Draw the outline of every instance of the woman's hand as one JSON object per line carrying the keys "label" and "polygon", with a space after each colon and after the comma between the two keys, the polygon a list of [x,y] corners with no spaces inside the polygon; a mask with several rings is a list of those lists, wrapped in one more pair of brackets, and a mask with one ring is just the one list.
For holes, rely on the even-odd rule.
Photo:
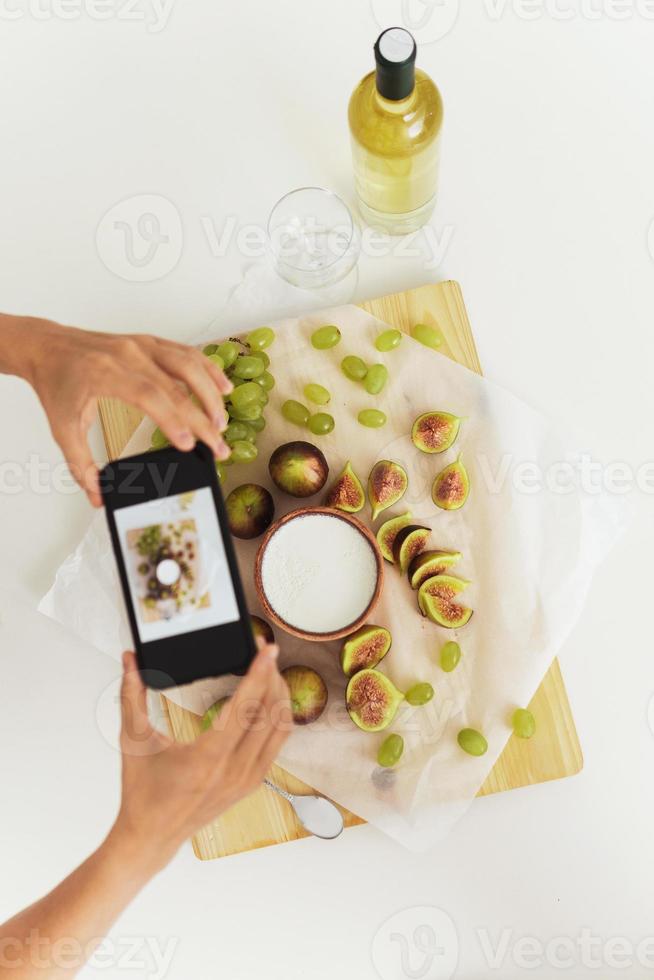
{"label": "woman's hand", "polygon": [[287,686],[277,668],[278,647],[262,644],[247,674],[214,722],[214,728],[204,733],[192,744],[179,744],[156,731],[150,723],[147,712],[146,692],[132,653],[124,654],[124,676],[121,696],[122,714],[121,745],[123,764],[121,809],[111,835],[127,841],[141,854],[150,854],[155,865],[165,865],[184,841],[238,801],[258,788],[293,726]]}
{"label": "woman's hand", "polygon": [[[65,327],[49,321],[0,316],[0,368],[18,373],[32,384],[47,414],[53,435],[61,448],[74,477],[83,488],[94,506],[101,506],[97,468],[90,453],[87,437],[89,428],[96,415],[98,397],[114,397],[139,409],[157,424],[176,448],[189,451],[198,439],[209,445],[219,459],[227,458],[229,451],[221,436],[227,421],[222,399],[233,387],[220,369],[194,348],[146,335],[116,335]],[[189,390],[195,395],[201,408],[188,397]]]}

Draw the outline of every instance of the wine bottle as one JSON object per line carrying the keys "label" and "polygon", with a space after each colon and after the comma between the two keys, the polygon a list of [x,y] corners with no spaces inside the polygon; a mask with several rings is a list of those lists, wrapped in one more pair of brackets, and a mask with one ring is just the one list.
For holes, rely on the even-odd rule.
{"label": "wine bottle", "polygon": [[415,67],[416,45],[412,34],[401,28],[389,28],[380,35],[375,45],[376,70],[364,77],[352,94],[349,106],[349,119],[356,190],[360,211],[367,223],[392,235],[402,235],[416,230],[428,221],[436,202],[443,107],[439,90],[428,75]]}

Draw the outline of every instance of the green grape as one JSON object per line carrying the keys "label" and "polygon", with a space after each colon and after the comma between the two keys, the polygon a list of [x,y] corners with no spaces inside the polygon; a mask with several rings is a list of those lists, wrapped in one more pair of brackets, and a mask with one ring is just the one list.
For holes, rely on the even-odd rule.
{"label": "green grape", "polygon": [[224,440],[230,445],[237,441],[247,440],[248,432],[248,423],[237,421],[230,421],[223,433]]}
{"label": "green grape", "polygon": [[268,405],[269,397],[267,391],[263,387],[259,386],[259,401],[262,406]]}
{"label": "green grape", "polygon": [[376,349],[381,352],[388,352],[398,347],[402,339],[402,335],[400,331],[395,329],[390,329],[378,335],[375,342]]}
{"label": "green grape", "polygon": [[223,482],[226,476],[223,463],[219,461],[215,461],[215,466],[217,475],[220,482]]}
{"label": "green grape", "polygon": [[473,729],[467,728],[462,730],[458,733],[457,740],[460,747],[467,753],[474,756],[483,756],[487,750],[488,746],[486,739],[481,733]]}
{"label": "green grape", "polygon": [[380,745],[377,756],[377,761],[380,766],[387,767],[392,767],[397,763],[403,754],[404,746],[404,741],[401,735],[393,733],[387,736]]}
{"label": "green grape", "polygon": [[231,404],[238,409],[240,409],[252,403],[257,403],[261,401],[262,390],[260,386],[252,382],[247,382],[245,384],[235,387],[230,396]]}
{"label": "green grape", "polygon": [[220,370],[224,370],[224,362],[221,356],[217,353],[214,353],[207,356],[207,359],[217,366]]}
{"label": "green grape", "polygon": [[231,459],[236,463],[253,461],[257,457],[258,451],[256,446],[251,442],[243,440],[239,440],[232,445]]}
{"label": "green grape", "polygon": [[218,344],[212,344],[206,345],[203,349],[202,353],[207,356],[218,353]]}
{"label": "green grape", "polygon": [[261,403],[257,401],[242,407],[238,408],[232,404],[230,411],[230,417],[235,420],[240,421],[244,421],[251,423],[260,417],[263,411]]}
{"label": "green grape", "polygon": [[311,342],[314,348],[320,350],[324,350],[332,348],[338,344],[341,338],[341,333],[337,326],[331,325],[326,325],[313,332],[311,336]]}
{"label": "green grape", "polygon": [[512,719],[512,724],[513,730],[516,736],[523,739],[529,739],[535,734],[536,728],[536,722],[532,713],[527,709],[518,708],[514,713]]}
{"label": "green grape", "polygon": [[258,433],[264,429],[266,425],[266,420],[262,415],[254,419],[247,420],[249,427]]}
{"label": "green grape", "polygon": [[449,641],[444,644],[440,654],[440,666],[444,672],[451,672],[455,669],[459,662],[461,657],[461,650],[459,644],[454,641]]}
{"label": "green grape", "polygon": [[245,427],[245,434],[242,438],[246,441],[252,442],[256,442],[257,432],[252,426],[252,424],[248,422],[238,423]]}
{"label": "green grape", "polygon": [[308,421],[308,427],[313,434],[318,435],[322,435],[330,433],[334,429],[335,423],[334,419],[330,414],[321,412],[311,415]]}
{"label": "green grape", "polygon": [[327,405],[330,401],[330,393],[326,388],[319,384],[315,383],[309,383],[304,386],[303,391],[306,398],[313,403],[320,405]]}
{"label": "green grape", "polygon": [[383,364],[374,364],[368,370],[364,380],[364,387],[369,394],[376,395],[382,391],[388,379],[388,370]]}
{"label": "green grape", "polygon": [[252,380],[267,392],[275,386],[275,380],[272,374],[266,370],[256,378]]}
{"label": "green grape", "polygon": [[252,350],[250,355],[260,359],[264,363],[264,367],[268,368],[270,364],[270,359],[266,352],[262,350]]}
{"label": "green grape", "polygon": [[431,684],[425,682],[414,684],[405,694],[405,698],[408,703],[413,706],[421,706],[426,704],[431,701],[434,695],[434,690]]}
{"label": "green grape", "polygon": [[261,327],[254,330],[247,335],[246,341],[251,350],[262,350],[270,346],[275,339],[275,333],[273,329],[269,327]]}
{"label": "green grape", "polygon": [[412,337],[424,345],[432,349],[436,349],[440,347],[442,342],[440,335],[437,329],[425,324],[420,323],[413,326],[411,333]]}
{"label": "green grape", "polygon": [[225,341],[219,345],[216,352],[223,360],[225,369],[231,368],[239,355],[240,349],[239,345],[233,341]]}
{"label": "green grape", "polygon": [[289,421],[300,426],[305,426],[309,420],[310,414],[309,410],[299,402],[291,399],[284,402],[281,408],[282,415]]}
{"label": "green grape", "polygon": [[167,447],[170,445],[169,441],[159,427],[157,427],[152,434],[151,439],[151,447],[156,450],[162,449]]}
{"label": "green grape", "polygon": [[341,361],[341,368],[346,377],[354,381],[362,381],[366,376],[368,369],[366,364],[360,357],[353,355],[348,355]]}
{"label": "green grape", "polygon": [[255,378],[262,374],[265,369],[263,362],[259,358],[248,355],[240,355],[237,359],[233,367],[234,376],[238,378],[249,379]]}
{"label": "green grape", "polygon": [[384,412],[376,409],[366,409],[359,412],[358,417],[359,423],[366,427],[375,428],[380,428],[386,424],[387,418]]}

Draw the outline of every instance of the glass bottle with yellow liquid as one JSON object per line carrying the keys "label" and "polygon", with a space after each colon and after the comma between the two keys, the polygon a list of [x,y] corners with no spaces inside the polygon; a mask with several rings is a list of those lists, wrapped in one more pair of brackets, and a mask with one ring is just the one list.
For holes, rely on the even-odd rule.
{"label": "glass bottle with yellow liquid", "polygon": [[361,214],[368,224],[393,235],[402,235],[415,231],[427,222],[435,207],[438,180],[440,137],[443,115],[443,104],[438,88],[426,73],[415,67],[416,45],[412,35],[402,28],[390,28],[380,35],[375,45],[376,70],[364,77],[353,93],[349,105],[349,118],[356,189]]}

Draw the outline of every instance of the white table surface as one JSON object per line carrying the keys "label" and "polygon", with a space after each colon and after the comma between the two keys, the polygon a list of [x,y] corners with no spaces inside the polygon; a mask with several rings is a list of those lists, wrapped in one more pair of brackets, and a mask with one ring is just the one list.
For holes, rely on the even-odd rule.
{"label": "white table surface", "polygon": [[[109,19],[95,20],[92,3],[10,0],[0,4],[0,308],[108,330],[145,330],[190,339],[218,313],[247,262],[232,243],[222,258],[213,256],[202,227],[263,222],[272,203],[294,185],[321,184],[352,193],[346,111],[351,88],[370,67],[377,23],[365,0],[223,4],[177,0],[160,31],[149,30],[156,6],[108,3]],[[479,800],[447,841],[425,856],[410,855],[367,827],[351,830],[333,844],[308,840],[207,864],[196,862],[188,845],[126,911],[111,934],[119,953],[131,937],[142,960],[145,938],[175,945],[167,978],[373,978],[387,942],[381,977],[449,977],[458,951],[457,977],[646,976],[654,962],[653,945],[635,946],[653,935],[651,887],[654,736],[647,719],[653,690],[651,592],[654,540],[652,495],[633,490],[636,521],[594,581],[585,612],[560,656],[586,758],[579,777]],[[643,2],[552,3],[502,4],[489,1],[462,11],[448,35],[421,48],[418,61],[441,85],[446,107],[441,199],[433,228],[452,237],[437,269],[426,269],[424,256],[362,256],[356,300],[444,277],[461,281],[485,372],[561,422],[575,422],[597,459],[639,465],[652,458],[654,263],[646,239],[654,215],[652,106],[654,25]],[[23,490],[0,500],[2,528],[0,920],[49,889],[99,842],[114,816],[118,799],[118,756],[96,722],[97,700],[117,674],[117,665],[32,611],[90,517],[83,496]],[[142,194],[164,195],[181,215],[184,241],[177,267],[154,282],[124,281],[106,268],[94,247],[97,223],[116,202]],[[61,459],[35,398],[22,382],[0,381],[1,458],[24,463],[32,452],[53,463]],[[414,927],[446,915],[455,926],[458,950],[446,929],[430,971]],[[84,977],[160,976],[151,965],[137,970],[116,958],[106,969],[87,968]],[[400,2],[375,0],[374,6],[399,21]],[[447,0],[433,16],[454,14],[457,4]],[[381,924],[402,910],[419,908],[387,926]]]}

